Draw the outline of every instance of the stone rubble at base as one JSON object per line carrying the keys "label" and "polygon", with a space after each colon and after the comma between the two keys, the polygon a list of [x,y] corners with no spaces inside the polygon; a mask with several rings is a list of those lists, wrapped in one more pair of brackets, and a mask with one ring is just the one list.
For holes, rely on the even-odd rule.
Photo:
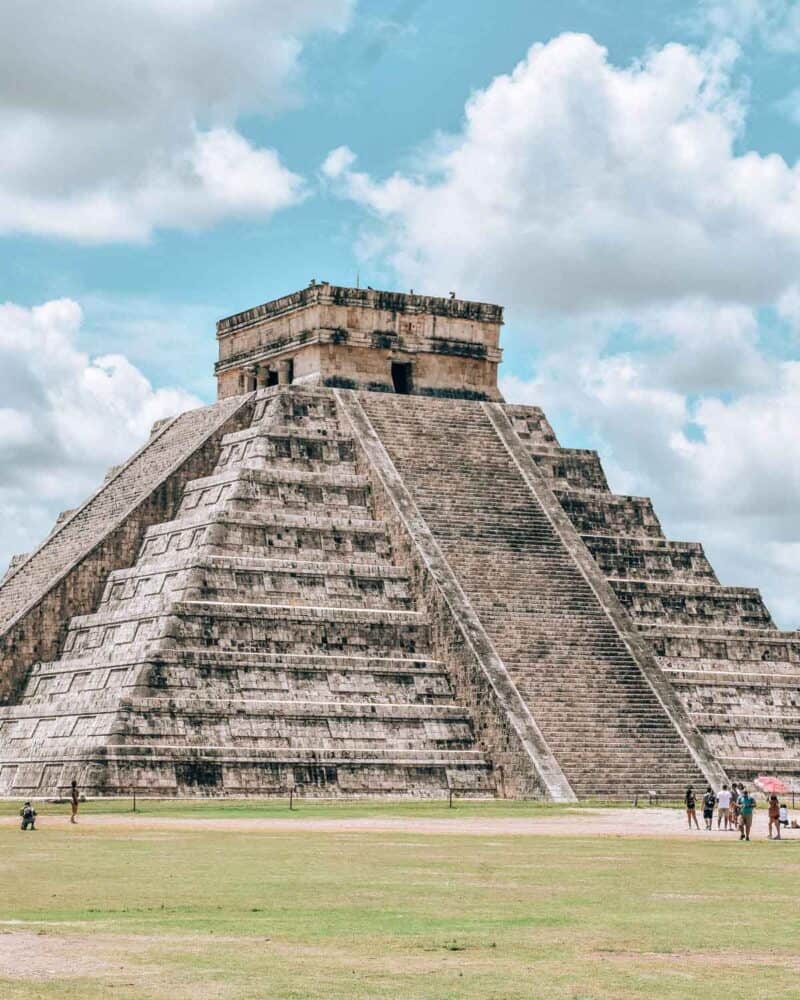
{"label": "stone rubble at base", "polygon": [[[649,500],[611,494],[596,452],[561,448],[541,409],[497,402],[499,307],[380,292],[364,302],[350,290],[323,285],[220,323],[225,343],[219,403],[169,421],[81,507],[63,517],[41,548],[12,567],[0,587],[0,795],[32,796],[62,792],[74,777],[88,794],[282,795],[293,784],[305,795],[522,795],[625,798],[654,789],[676,798],[686,785],[771,774],[800,779],[800,639],[776,629],[756,589],[721,587],[699,544],[667,541]],[[286,316],[306,325],[321,302],[360,333],[334,342],[313,333],[286,341]],[[379,311],[383,331],[393,308],[399,336],[392,341],[363,337]],[[253,354],[269,355],[271,337],[284,375],[266,386],[271,363],[253,368]],[[456,342],[455,332],[487,347],[479,360]],[[442,316],[451,323],[437,346],[429,336]],[[249,394],[229,395],[244,377],[257,379]],[[457,396],[467,357],[471,383]],[[412,364],[412,375],[398,382],[397,365]],[[400,326],[412,315],[419,338]],[[286,380],[305,366],[300,385]]]}

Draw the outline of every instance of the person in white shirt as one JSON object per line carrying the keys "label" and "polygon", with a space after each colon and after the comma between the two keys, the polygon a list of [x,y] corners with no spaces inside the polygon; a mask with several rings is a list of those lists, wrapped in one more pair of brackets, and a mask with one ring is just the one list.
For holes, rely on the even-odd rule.
{"label": "person in white shirt", "polygon": [[719,830],[724,819],[724,829],[727,831],[730,827],[730,809],[732,794],[727,785],[723,785],[722,789],[717,796],[717,827]]}
{"label": "person in white shirt", "polygon": [[786,804],[781,804],[779,811],[779,821],[780,825],[784,827],[788,827],[789,823],[788,808]]}

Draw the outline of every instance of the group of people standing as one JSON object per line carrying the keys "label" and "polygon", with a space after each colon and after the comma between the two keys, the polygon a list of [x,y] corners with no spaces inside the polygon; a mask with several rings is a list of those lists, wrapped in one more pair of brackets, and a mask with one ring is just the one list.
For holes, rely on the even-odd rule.
{"label": "group of people standing", "polygon": [[[738,831],[742,840],[750,841],[754,812],[757,807],[756,799],[743,784],[733,783],[730,790],[726,784],[718,794],[709,786],[702,798],[702,810],[706,830],[712,830],[715,811],[717,819],[717,829]],[[780,803],[776,794],[770,794],[768,802],[768,838],[781,840],[781,827],[789,827],[788,806]],[[685,793],[685,805],[689,829],[700,829],[697,817],[697,802],[694,790],[690,785]]]}

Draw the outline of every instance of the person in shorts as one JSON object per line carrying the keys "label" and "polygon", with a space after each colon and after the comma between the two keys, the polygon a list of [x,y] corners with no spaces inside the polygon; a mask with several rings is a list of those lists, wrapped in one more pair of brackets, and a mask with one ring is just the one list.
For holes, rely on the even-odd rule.
{"label": "person in shorts", "polygon": [[714,813],[714,809],[716,804],[716,796],[711,787],[709,785],[703,797],[703,815],[706,830],[711,832]]}
{"label": "person in shorts", "polygon": [[696,798],[692,787],[688,786],[685,795],[685,805],[689,829],[692,830],[692,822],[694,822],[696,828],[699,830],[699,825],[696,814]]}
{"label": "person in shorts", "polygon": [[[780,822],[780,805],[776,793],[769,796],[768,807],[768,839],[776,839],[781,839]],[[773,828],[774,830],[774,838],[773,837]]]}
{"label": "person in shorts", "polygon": [[788,806],[784,803],[780,805],[779,812],[779,822],[782,827],[787,828],[789,827],[789,821]]}
{"label": "person in shorts", "polygon": [[725,831],[729,830],[730,816],[730,810],[732,794],[728,787],[725,783],[717,796],[717,829],[721,829],[723,822]]}
{"label": "person in shorts", "polygon": [[755,798],[749,794],[745,787],[741,785],[741,793],[738,800],[738,805],[740,821],[740,839],[749,841],[752,826],[754,810],[757,804]]}

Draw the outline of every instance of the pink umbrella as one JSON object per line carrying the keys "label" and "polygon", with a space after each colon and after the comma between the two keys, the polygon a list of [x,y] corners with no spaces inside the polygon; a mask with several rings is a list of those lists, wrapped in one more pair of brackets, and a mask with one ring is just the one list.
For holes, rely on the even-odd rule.
{"label": "pink umbrella", "polygon": [[767,776],[759,776],[754,783],[758,789],[767,794],[776,794],[783,795],[789,793],[790,789],[783,781],[775,777]]}

